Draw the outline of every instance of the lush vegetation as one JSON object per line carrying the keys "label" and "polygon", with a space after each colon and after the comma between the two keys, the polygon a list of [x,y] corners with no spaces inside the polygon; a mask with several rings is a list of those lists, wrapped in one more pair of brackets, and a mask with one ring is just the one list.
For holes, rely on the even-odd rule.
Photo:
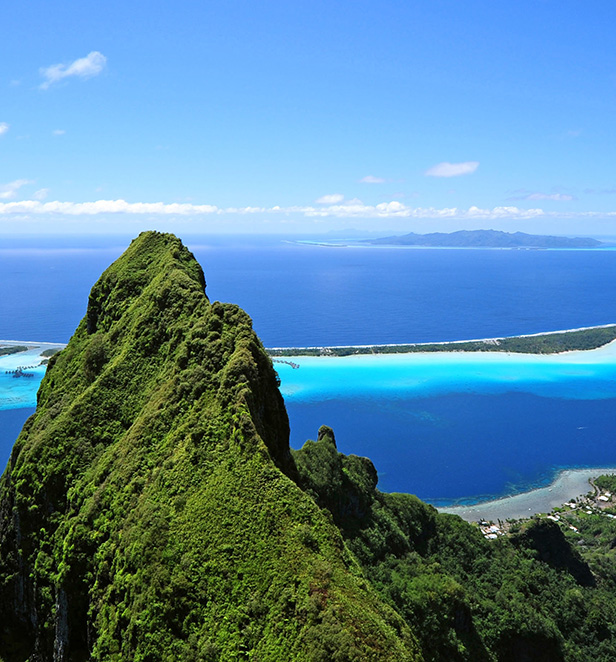
{"label": "lush vegetation", "polygon": [[291,480],[295,474],[288,444],[288,421],[270,361],[252,330],[249,317],[235,306],[207,302],[202,271],[188,250],[173,236],[150,233],[142,234],[92,288],[86,317],[65,349],[51,358],[38,397],[38,407],[17,441],[0,487],[0,650],[5,662],[64,660],[349,660],[420,660],[410,627],[369,586],[331,519]]}
{"label": "lush vegetation", "polygon": [[40,355],[48,358],[52,356],[60,351],[60,348],[51,348],[49,349],[43,350]]}
{"label": "lush vegetation", "polygon": [[[87,313],[67,347],[52,357],[38,396],[38,406],[17,441],[0,486],[0,656],[4,662],[232,660],[337,662],[384,661],[604,661],[616,659],[616,519],[579,509],[563,515],[562,521],[537,520],[515,525],[511,535],[488,541],[478,527],[437,511],[412,495],[379,493],[375,468],[368,459],[338,454],[332,430],[325,428],[299,451],[290,452],[288,421],[271,361],[252,330],[249,317],[235,306],[207,301],[203,272],[188,250],[174,236],[144,232],[102,276],[90,293]],[[601,489],[613,489],[613,482],[598,480]]]}
{"label": "lush vegetation", "polygon": [[[372,585],[417,633],[425,660],[605,660],[616,660],[616,553],[613,548],[616,537],[616,520],[580,512],[559,524],[543,518],[521,523],[514,534],[487,541],[478,528],[455,516],[441,514],[412,495],[380,493],[376,488],[376,471],[368,459],[338,454],[332,430],[323,427],[316,442],[308,441],[301,450],[294,453],[302,487],[330,514]],[[578,533],[568,528],[575,523]]]}
{"label": "lush vegetation", "polygon": [[492,248],[597,248],[604,244],[594,238],[553,236],[547,235],[533,235],[521,232],[510,233],[492,230],[462,230],[450,233],[434,233],[422,234],[410,233],[405,235],[366,240],[365,243],[380,245],[403,245],[437,247]]}
{"label": "lush vegetation", "polygon": [[487,340],[424,344],[358,346],[319,348],[287,348],[267,349],[268,353],[273,357],[290,356],[317,356],[321,355],[332,356],[344,356],[360,354],[382,354],[428,352],[478,352],[505,352],[539,354],[550,354],[568,351],[596,349],[616,339],[616,324],[579,330],[528,336],[509,337]]}
{"label": "lush vegetation", "polygon": [[10,355],[22,352],[27,350],[28,348],[27,346],[16,345],[12,346],[0,346],[0,356]]}

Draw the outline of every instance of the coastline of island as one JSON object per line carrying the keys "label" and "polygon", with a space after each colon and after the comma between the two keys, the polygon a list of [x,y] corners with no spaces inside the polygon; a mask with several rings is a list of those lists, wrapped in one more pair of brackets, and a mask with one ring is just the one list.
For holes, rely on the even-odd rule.
{"label": "coastline of island", "polygon": [[573,351],[585,351],[597,349],[606,345],[616,339],[616,323],[565,330],[481,339],[412,343],[334,346],[282,347],[265,348],[271,358],[299,356],[332,356],[339,357],[355,355],[380,354],[397,354],[451,352],[494,352],[524,354],[556,354]]}
{"label": "coastline of island", "polygon": [[[478,359],[485,355],[485,360],[496,359],[499,355],[511,355],[512,360],[523,359],[523,355],[534,356],[537,360],[551,355],[555,361],[578,362],[611,361],[616,353],[616,324],[596,326],[508,337],[410,344],[295,348],[272,348],[267,350],[274,361],[278,357],[294,359],[294,367],[301,368],[301,361],[295,362],[303,357],[320,358],[359,358],[369,356],[401,354],[400,359],[410,359],[410,354],[426,360],[432,354],[444,358],[446,354]],[[589,480],[601,475],[616,473],[616,466],[588,468],[567,468],[558,472],[551,484],[498,498],[486,496],[485,500],[468,499],[466,504],[463,499],[459,505],[436,506],[440,512],[455,514],[470,522],[528,518],[539,513],[549,513],[568,501],[585,496],[592,488]]]}

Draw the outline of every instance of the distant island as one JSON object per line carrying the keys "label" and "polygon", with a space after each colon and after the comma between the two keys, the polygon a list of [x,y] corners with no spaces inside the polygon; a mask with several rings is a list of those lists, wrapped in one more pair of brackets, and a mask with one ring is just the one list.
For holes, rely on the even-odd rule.
{"label": "distant island", "polygon": [[510,233],[494,230],[462,230],[450,233],[437,233],[421,234],[411,233],[403,235],[363,240],[362,243],[374,245],[394,245],[436,247],[479,248],[518,248],[522,249],[557,248],[597,248],[605,244],[600,241],[592,238],[582,237],[566,237],[543,235],[533,235],[521,232]]}

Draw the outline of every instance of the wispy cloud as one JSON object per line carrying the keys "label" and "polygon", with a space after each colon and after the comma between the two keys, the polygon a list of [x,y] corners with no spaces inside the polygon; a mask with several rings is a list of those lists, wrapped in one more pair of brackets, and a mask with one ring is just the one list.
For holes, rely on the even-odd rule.
{"label": "wispy cloud", "polygon": [[533,193],[526,197],[527,200],[540,200],[563,201],[571,201],[575,199],[573,195],[558,193],[549,194],[537,192],[538,193]]}
{"label": "wispy cloud", "polygon": [[214,205],[199,205],[187,203],[140,202],[132,203],[121,200],[101,200],[81,203],[56,201],[44,202],[37,200],[31,200],[0,203],[0,215],[15,214],[57,214],[70,216],[108,214],[136,214],[194,216],[200,215],[271,214],[288,216],[293,215],[315,218],[337,217],[342,218],[481,218],[489,219],[502,218],[529,218],[545,215],[544,211],[540,209],[525,210],[514,207],[499,207],[491,209],[482,209],[474,206],[467,209],[454,208],[412,208],[396,200],[368,206],[359,200],[350,200],[342,203],[319,206],[259,207],[236,207],[220,208]]}
{"label": "wispy cloud", "polygon": [[65,135],[66,131],[62,129],[56,129],[52,131],[52,135],[56,136],[60,136]]}
{"label": "wispy cloud", "polygon": [[479,165],[479,161],[466,161],[468,162],[455,163],[443,162],[435,165],[428,169],[425,173],[426,176],[439,177],[452,177],[470,174],[474,173],[477,169]]}
{"label": "wispy cloud", "polygon": [[41,201],[47,198],[50,191],[50,189],[48,188],[41,188],[34,193],[34,199],[40,201]]}
{"label": "wispy cloud", "polygon": [[559,193],[551,193],[551,194],[539,192],[533,192],[514,196],[508,198],[508,200],[515,201],[520,201],[524,200],[533,201],[544,200],[548,201],[567,202],[577,199],[575,197],[569,194]]}
{"label": "wispy cloud", "polygon": [[7,203],[0,203],[0,214],[15,213],[54,214],[77,215],[93,215],[109,213],[144,214],[176,214],[180,215],[217,213],[219,209],[215,206],[209,205],[199,205],[172,203],[167,204],[162,202],[148,203],[139,202],[131,203],[121,200],[101,200],[81,203],[56,201],[44,202],[36,200],[30,200]]}
{"label": "wispy cloud", "polygon": [[40,85],[40,89],[47,89],[52,85],[66,78],[73,77],[84,79],[88,79],[101,73],[106,66],[107,58],[101,53],[97,51],[92,51],[86,57],[78,59],[68,64],[64,63],[56,64],[40,69],[40,73],[46,80]]}
{"label": "wispy cloud", "polygon": [[616,187],[611,187],[613,188],[601,189],[592,189],[588,188],[584,190],[585,195],[586,194],[590,194],[609,195],[616,194]]}
{"label": "wispy cloud", "polygon": [[378,177],[371,175],[367,175],[359,180],[360,183],[375,184],[380,184],[385,183],[386,180],[384,178]]}
{"label": "wispy cloud", "polygon": [[7,133],[10,127],[10,126],[8,123],[4,122],[0,122],[0,135]]}
{"label": "wispy cloud", "polygon": [[10,199],[15,198],[20,188],[28,184],[34,183],[30,180],[23,179],[19,179],[13,181],[6,184],[0,185],[0,199]]}
{"label": "wispy cloud", "polygon": [[341,203],[344,199],[344,195],[336,193],[337,194],[330,194],[322,196],[314,201],[318,204],[329,205]]}

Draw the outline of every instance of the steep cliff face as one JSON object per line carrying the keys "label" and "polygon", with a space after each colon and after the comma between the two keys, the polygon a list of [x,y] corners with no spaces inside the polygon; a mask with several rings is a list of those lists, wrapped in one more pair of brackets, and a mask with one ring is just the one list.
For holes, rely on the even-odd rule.
{"label": "steep cliff face", "polygon": [[150,232],[140,235],[121,258],[108,269],[92,289],[86,315],[66,349],[52,359],[39,393],[37,410],[20,435],[0,485],[0,656],[4,661],[135,660],[420,660],[409,626],[369,587],[330,517],[296,485],[295,466],[288,447],[288,421],[271,363],[252,329],[249,317],[235,306],[207,301],[203,273],[189,251],[173,236]]}

